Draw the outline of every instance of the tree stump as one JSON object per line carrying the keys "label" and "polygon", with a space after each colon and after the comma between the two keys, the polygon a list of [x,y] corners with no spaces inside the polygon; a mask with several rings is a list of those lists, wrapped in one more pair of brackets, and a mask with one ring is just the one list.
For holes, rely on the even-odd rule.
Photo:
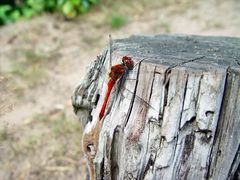
{"label": "tree stump", "polygon": [[[83,144],[84,151],[88,159],[91,179],[144,179],[148,180],[189,179],[217,179],[221,180],[239,178],[240,148],[240,38],[220,37],[185,36],[158,35],[154,36],[135,36],[125,39],[113,40],[111,52],[107,47],[91,65],[82,82],[76,89],[72,98],[74,110],[84,127]],[[98,117],[107,89],[108,73],[111,65],[109,63],[110,51],[112,55],[113,65],[119,64],[122,57],[126,55],[131,57],[136,63],[145,57],[144,61],[137,64],[133,70],[129,72],[125,80],[120,83],[116,84],[108,102],[106,114],[100,122]]]}

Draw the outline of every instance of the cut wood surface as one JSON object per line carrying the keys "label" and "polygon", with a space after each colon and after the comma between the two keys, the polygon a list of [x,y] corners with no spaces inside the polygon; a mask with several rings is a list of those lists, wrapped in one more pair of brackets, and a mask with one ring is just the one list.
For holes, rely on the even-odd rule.
{"label": "cut wood surface", "polygon": [[[239,174],[240,154],[240,88],[240,38],[220,37],[185,36],[161,35],[154,36],[133,36],[126,39],[112,40],[112,50],[106,49],[90,66],[86,75],[72,97],[74,110],[85,129],[83,137],[83,147],[88,158],[91,179],[144,179],[148,180],[189,179],[217,179],[221,180],[238,178]],[[108,74],[110,67],[110,52],[112,52],[113,65],[121,63],[121,58],[126,55],[132,57],[135,63],[139,62],[132,71],[130,71],[122,84],[118,83],[111,94],[103,121],[99,121],[98,117],[107,88]]]}

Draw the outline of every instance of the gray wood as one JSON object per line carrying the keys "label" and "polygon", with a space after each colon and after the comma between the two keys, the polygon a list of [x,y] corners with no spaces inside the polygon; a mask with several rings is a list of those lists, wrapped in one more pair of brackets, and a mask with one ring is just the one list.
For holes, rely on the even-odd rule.
{"label": "gray wood", "polygon": [[182,179],[217,179],[221,180],[238,178],[240,159],[240,61],[240,38],[191,36],[155,35],[157,36],[135,36],[125,39],[113,40],[112,45],[112,56],[113,64],[119,64],[122,56],[129,55],[136,63],[145,57],[145,60],[135,66],[119,89],[119,83],[113,88],[103,121],[99,121],[98,116],[103,102],[107,87],[110,54],[108,50],[104,50],[98,58],[90,66],[82,82],[76,89],[72,97],[74,111],[85,128],[83,136],[83,148],[88,160],[91,179],[151,179],[155,180]]}

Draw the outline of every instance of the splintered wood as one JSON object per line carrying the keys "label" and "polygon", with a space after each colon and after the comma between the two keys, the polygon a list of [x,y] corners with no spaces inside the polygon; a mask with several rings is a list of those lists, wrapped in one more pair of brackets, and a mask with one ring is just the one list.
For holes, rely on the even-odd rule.
{"label": "splintered wood", "polygon": [[129,39],[113,40],[113,60],[116,65],[124,55],[128,55],[137,63],[141,58],[146,58],[130,72],[124,82],[117,84],[110,97],[105,115],[100,124],[97,117],[106,93],[107,72],[107,66],[110,56],[105,50],[91,66],[82,84],[78,86],[72,98],[75,112],[79,117],[85,129],[83,136],[83,147],[89,162],[90,179],[110,179],[114,180],[129,179],[163,180],[174,179],[232,179],[236,177],[239,170],[240,156],[240,73],[239,63],[240,39],[232,38],[189,36],[134,36]]}

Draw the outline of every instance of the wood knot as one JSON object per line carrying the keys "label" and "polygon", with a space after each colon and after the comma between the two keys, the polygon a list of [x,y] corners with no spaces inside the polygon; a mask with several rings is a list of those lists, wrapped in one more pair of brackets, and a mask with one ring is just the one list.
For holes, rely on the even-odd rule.
{"label": "wood knot", "polygon": [[87,152],[88,158],[89,156],[92,160],[95,156],[96,154],[96,149],[93,144],[88,144],[87,147]]}

